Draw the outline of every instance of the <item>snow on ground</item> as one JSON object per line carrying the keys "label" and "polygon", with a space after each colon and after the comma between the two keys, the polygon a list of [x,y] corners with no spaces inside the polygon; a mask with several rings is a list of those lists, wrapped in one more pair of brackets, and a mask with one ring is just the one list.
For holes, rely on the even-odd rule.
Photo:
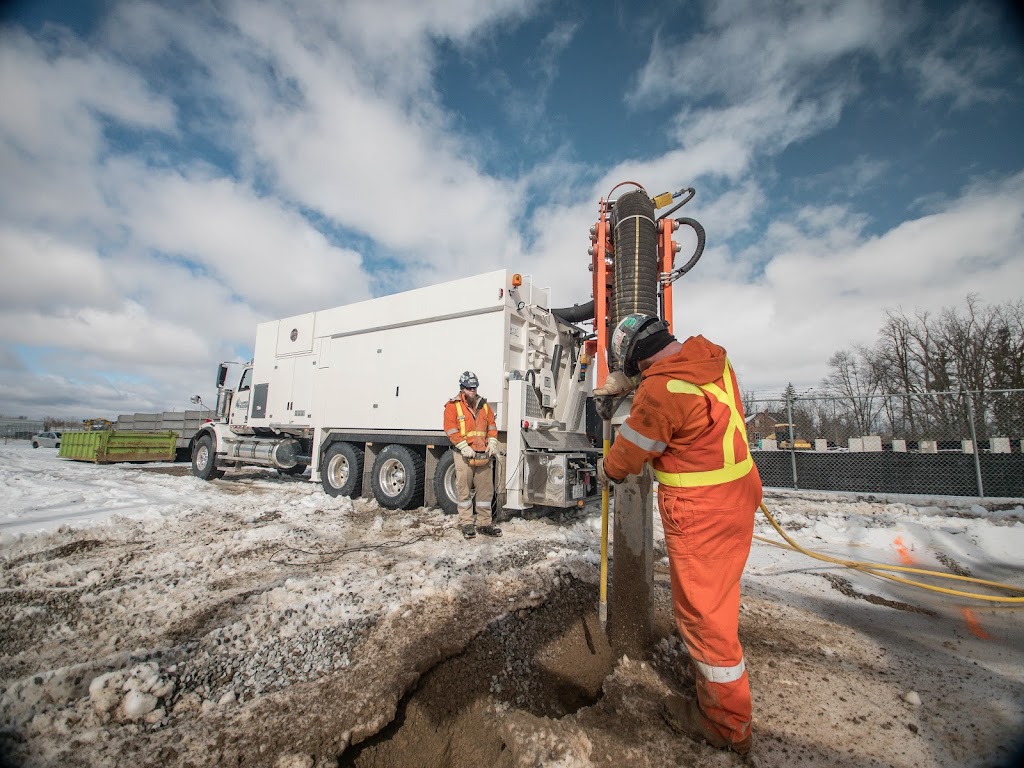
{"label": "snow on ground", "polygon": [[[591,617],[598,577],[600,520],[593,514],[506,522],[502,539],[461,540],[451,519],[434,508],[391,513],[364,499],[331,499],[314,483],[261,470],[239,470],[208,484],[191,477],[184,465],[94,465],[58,459],[55,451],[13,442],[0,449],[0,759],[21,765],[393,765],[426,763],[424,735],[467,715],[429,709],[432,690],[447,707],[471,688],[480,736],[456,751],[457,732],[445,745],[448,764],[609,765],[735,764],[736,758],[674,736],[658,718],[658,701],[673,687],[687,694],[692,686],[671,621],[664,559],[655,568],[656,649],[647,660],[608,660],[588,699],[580,682],[569,696],[566,680],[582,680],[603,657]],[[746,569],[741,627],[755,701],[755,763],[762,765],[1009,765],[1024,724],[1024,610],[911,589],[757,541]],[[932,568],[1024,586],[1024,510],[1014,499],[980,505],[961,499],[887,499],[822,493],[768,492],[765,502],[783,527],[803,546],[839,557]],[[757,535],[779,540],[759,515]],[[656,518],[656,558],[665,555]]]}

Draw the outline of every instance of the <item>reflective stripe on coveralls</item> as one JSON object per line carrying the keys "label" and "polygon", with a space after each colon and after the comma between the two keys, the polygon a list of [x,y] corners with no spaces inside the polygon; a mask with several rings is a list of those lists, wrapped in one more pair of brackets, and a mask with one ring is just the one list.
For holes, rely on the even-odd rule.
{"label": "reflective stripe on coveralls", "polygon": [[731,667],[714,666],[706,664],[695,659],[691,659],[696,667],[707,680],[717,683],[729,683],[740,679],[745,671],[745,662],[741,659],[740,663]]}
{"label": "reflective stripe on coveralls", "polygon": [[[728,408],[731,416],[722,443],[724,464],[722,468],[704,471],[672,473],[655,470],[655,476],[659,483],[674,487],[687,487],[691,488],[728,483],[746,476],[754,466],[747,441],[745,427],[733,388],[730,364],[727,360],[723,377],[725,390],[712,383],[697,386],[691,383],[675,379],[669,380],[666,386],[669,392],[702,396],[709,395]],[[747,449],[746,458],[738,463],[735,460],[735,450],[734,439],[738,433]],[[642,445],[645,450],[657,450]]]}
{"label": "reflective stripe on coveralls", "polygon": [[643,450],[661,453],[667,448],[667,444],[663,442],[654,440],[643,435],[638,432],[626,423],[619,427],[618,435],[623,438],[628,440],[636,445]]}

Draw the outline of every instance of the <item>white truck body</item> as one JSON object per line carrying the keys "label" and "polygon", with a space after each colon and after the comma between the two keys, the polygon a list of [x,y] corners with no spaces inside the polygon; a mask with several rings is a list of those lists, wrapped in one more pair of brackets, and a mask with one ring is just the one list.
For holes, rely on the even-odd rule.
{"label": "white truck body", "polygon": [[236,389],[220,399],[224,421],[209,425],[218,464],[251,463],[283,467],[271,451],[273,441],[298,440],[290,449],[312,467],[312,479],[318,479],[322,461],[332,442],[345,441],[365,453],[363,476],[370,479],[378,453],[389,444],[411,446],[423,456],[426,487],[450,443],[443,431],[443,405],[458,392],[458,378],[466,369],[478,374],[481,395],[492,405],[504,453],[497,462],[496,486],[506,508],[520,510],[536,504],[570,506],[598,493],[593,477],[595,449],[586,432],[586,414],[592,379],[583,350],[586,332],[553,316],[548,289],[536,288],[529,278],[501,270],[349,305],[262,323],[257,328],[253,360]]}

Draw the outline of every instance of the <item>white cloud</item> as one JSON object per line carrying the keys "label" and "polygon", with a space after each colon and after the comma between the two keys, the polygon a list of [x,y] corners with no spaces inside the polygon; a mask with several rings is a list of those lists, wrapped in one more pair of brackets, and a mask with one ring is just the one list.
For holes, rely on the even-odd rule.
{"label": "white cloud", "polygon": [[941,27],[939,36],[920,57],[909,58],[908,66],[917,76],[923,99],[951,99],[954,109],[963,110],[975,104],[995,102],[1005,95],[1004,84],[997,81],[999,76],[1017,68],[1004,52],[993,51],[990,43],[999,22],[989,5],[978,2],[969,2],[956,9]]}
{"label": "white cloud", "polygon": [[69,36],[38,42],[15,28],[0,28],[0,102],[5,106],[0,114],[0,165],[3,169],[4,183],[0,185],[0,207],[6,217],[63,225],[94,226],[106,216],[102,198],[96,187],[94,165],[105,150],[102,121],[110,119],[136,130],[174,131],[176,110],[170,101],[152,92],[138,73],[106,55],[85,48]]}
{"label": "white cloud", "polygon": [[789,379],[799,386],[815,385],[825,373],[829,356],[840,349],[874,342],[887,308],[902,306],[909,311],[960,305],[968,293],[977,293],[984,302],[995,303],[1018,299],[1024,280],[1024,172],[1001,182],[979,182],[935,212],[903,223],[879,236],[864,235],[862,217],[835,206],[805,209],[797,219],[771,227],[765,240],[741,258],[751,264],[766,258],[763,275],[747,286],[709,276],[706,268],[677,283],[676,316],[680,334],[700,332],[726,346],[744,377],[744,388],[776,388]]}
{"label": "white cloud", "polygon": [[101,259],[94,251],[38,231],[26,231],[13,229],[0,229],[0,261],[3,265],[4,276],[0,284],[0,304],[10,311],[33,309],[50,312],[62,309],[98,306],[110,308],[117,303],[117,296],[109,282],[109,274]]}
{"label": "white cloud", "polygon": [[369,298],[368,279],[362,270],[360,254],[330,245],[322,233],[310,225],[306,219],[276,199],[257,196],[250,187],[223,177],[197,171],[178,172],[141,169],[131,162],[116,165],[106,182],[111,196],[131,224],[133,236],[140,246],[169,255],[185,257],[244,301],[275,314],[287,314]]}
{"label": "white cloud", "polygon": [[656,39],[647,63],[639,74],[636,89],[629,94],[629,102],[638,105],[682,94],[704,97],[720,94],[733,103],[749,101],[769,87],[782,85],[782,90],[820,75],[823,68],[841,57],[854,53],[882,53],[896,39],[902,21],[879,0],[835,0],[819,3],[796,3],[784,1],[752,4],[736,0],[707,3],[707,30],[679,45],[663,34]]}

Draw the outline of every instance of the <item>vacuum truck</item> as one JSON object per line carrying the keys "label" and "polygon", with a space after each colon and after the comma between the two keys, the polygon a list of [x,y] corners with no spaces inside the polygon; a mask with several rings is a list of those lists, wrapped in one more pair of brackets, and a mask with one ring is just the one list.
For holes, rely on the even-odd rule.
{"label": "vacuum truck", "polygon": [[383,508],[402,509],[436,504],[453,514],[456,504],[453,454],[442,427],[444,403],[458,392],[458,379],[464,370],[474,371],[495,414],[501,450],[495,464],[496,505],[513,512],[536,506],[565,507],[581,505],[596,494],[596,448],[586,429],[592,378],[593,334],[559,317],[551,308],[549,290],[537,287],[529,276],[502,270],[258,325],[253,359],[230,384],[228,363],[218,367],[216,416],[192,437],[192,474],[205,479],[219,477],[228,466],[258,465],[300,475],[308,468],[329,495],[372,496]]}

